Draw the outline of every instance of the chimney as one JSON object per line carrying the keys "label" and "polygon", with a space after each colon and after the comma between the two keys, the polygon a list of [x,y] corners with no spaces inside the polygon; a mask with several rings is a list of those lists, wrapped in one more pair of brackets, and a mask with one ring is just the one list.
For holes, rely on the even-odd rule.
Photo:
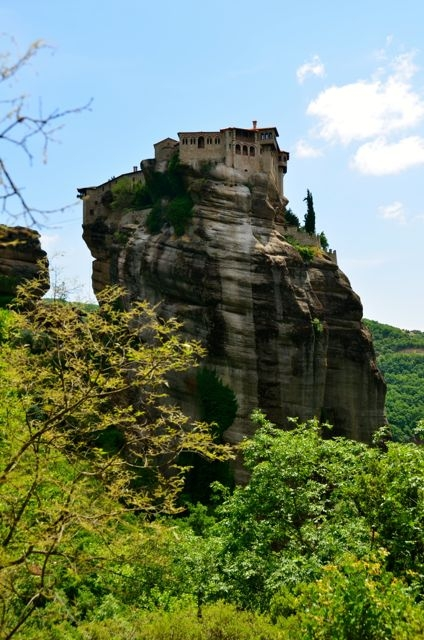
{"label": "chimney", "polygon": [[253,120],[252,123],[254,131],[255,129],[256,131],[257,125],[257,120]]}

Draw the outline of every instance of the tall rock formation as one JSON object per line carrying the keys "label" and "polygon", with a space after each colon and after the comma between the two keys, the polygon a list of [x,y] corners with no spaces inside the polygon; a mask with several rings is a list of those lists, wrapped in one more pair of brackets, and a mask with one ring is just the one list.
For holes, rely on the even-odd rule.
{"label": "tall rock formation", "polygon": [[[15,297],[17,286],[26,281],[37,277],[40,272],[40,264],[48,267],[47,253],[41,248],[39,233],[32,229],[20,226],[11,227],[4,225],[0,225],[0,299],[3,304],[11,301]],[[47,283],[45,288],[39,292],[42,296],[48,289]]]}
{"label": "tall rock formation", "polygon": [[[217,162],[200,172],[188,168],[183,179],[194,204],[193,215],[183,235],[177,237],[171,224],[165,223],[157,234],[149,232],[145,224],[149,210],[118,212],[109,207],[111,182],[96,188],[79,189],[84,201],[84,238],[93,256],[93,285],[96,293],[108,283],[120,283],[127,289],[131,299],[146,299],[159,306],[163,316],[178,316],[188,335],[201,340],[207,348],[206,366],[212,368],[235,393],[238,404],[238,416],[226,433],[227,440],[234,442],[251,433],[250,412],[259,406],[275,424],[285,427],[289,416],[305,419],[317,416],[334,424],[334,433],[369,442],[373,431],[384,423],[385,384],[377,368],[371,337],[362,322],[362,304],[332,256],[317,248],[310,250],[301,247],[290,236],[293,231],[284,226],[284,200],[268,174],[259,172],[247,175]],[[196,412],[193,390],[194,377],[187,376],[185,388],[180,387],[176,392],[186,409]],[[305,233],[304,245],[312,240]],[[145,171],[152,171],[151,163],[146,165]]]}

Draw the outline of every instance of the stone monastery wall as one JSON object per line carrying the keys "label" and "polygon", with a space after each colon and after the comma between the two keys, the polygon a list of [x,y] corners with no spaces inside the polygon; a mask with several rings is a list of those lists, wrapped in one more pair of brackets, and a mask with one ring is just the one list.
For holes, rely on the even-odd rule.
{"label": "stone monastery wall", "polygon": [[288,152],[280,150],[277,140],[278,132],[275,127],[263,128],[257,128],[257,124],[254,120],[251,130],[231,127],[212,132],[179,132],[179,152],[181,162],[192,166],[197,169],[205,162],[221,162],[248,175],[258,172],[264,172],[268,173],[282,196],[284,195],[283,178],[287,170]]}

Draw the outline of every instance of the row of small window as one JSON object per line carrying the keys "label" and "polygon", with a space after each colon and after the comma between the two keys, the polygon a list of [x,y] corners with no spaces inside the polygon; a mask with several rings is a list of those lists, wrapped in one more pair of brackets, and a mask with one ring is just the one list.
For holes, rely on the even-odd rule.
{"label": "row of small window", "polygon": [[[191,138],[182,138],[182,144],[189,145],[187,144],[193,145],[197,145],[198,148],[205,148],[205,139],[202,135],[198,138],[193,137]],[[218,137],[213,138],[208,136],[206,139],[206,144],[209,145],[216,144],[216,145],[221,143],[221,139]]]}
{"label": "row of small window", "polygon": [[246,145],[241,146],[240,144],[236,144],[235,147],[235,153],[239,155],[249,156],[255,156],[256,151],[254,146],[249,147]]}
{"label": "row of small window", "polygon": [[271,132],[262,132],[260,135],[261,140],[273,139],[273,133]]}

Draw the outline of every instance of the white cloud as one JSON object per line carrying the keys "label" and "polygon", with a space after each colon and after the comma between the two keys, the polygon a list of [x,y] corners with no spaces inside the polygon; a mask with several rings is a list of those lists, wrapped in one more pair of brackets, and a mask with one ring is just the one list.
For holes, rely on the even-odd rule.
{"label": "white cloud", "polygon": [[424,164],[424,138],[417,136],[410,136],[393,143],[389,142],[385,137],[380,137],[360,146],[354,155],[351,166],[363,174],[374,175],[384,175],[395,174],[418,165]]}
{"label": "white cloud", "polygon": [[396,201],[388,205],[379,207],[379,216],[386,220],[390,220],[398,222],[402,224],[406,223],[406,215],[403,204],[400,201]]}
{"label": "white cloud", "polygon": [[356,140],[364,140],[392,132],[402,131],[418,124],[424,117],[424,100],[412,87],[410,81],[416,71],[416,67],[413,63],[414,54],[408,53],[397,56],[385,70],[379,69],[377,77],[367,80],[361,80],[340,86],[333,86],[323,91],[308,105],[307,114],[317,117],[319,121],[315,134],[329,142],[339,142],[345,145]]}
{"label": "white cloud", "polygon": [[312,146],[304,140],[300,140],[296,143],[295,150],[295,155],[299,158],[314,158],[322,156],[322,151]]}
{"label": "white cloud", "polygon": [[321,77],[325,76],[325,68],[318,55],[314,55],[310,61],[306,62],[297,69],[296,74],[299,83],[302,84],[307,76],[310,75]]}
{"label": "white cloud", "polygon": [[414,64],[414,60],[415,52],[406,52],[395,57],[391,64],[395,76],[400,79],[409,80],[414,76],[418,69],[417,65]]}

